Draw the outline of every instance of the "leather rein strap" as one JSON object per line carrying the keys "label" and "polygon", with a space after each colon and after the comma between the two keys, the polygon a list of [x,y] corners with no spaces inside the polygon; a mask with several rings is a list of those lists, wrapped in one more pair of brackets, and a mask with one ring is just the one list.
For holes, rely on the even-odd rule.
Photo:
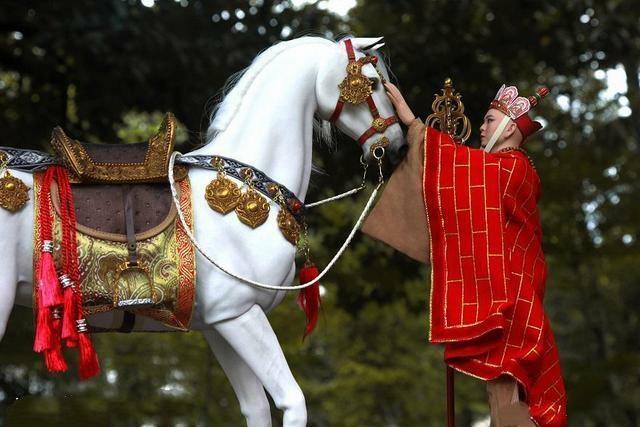
{"label": "leather rein strap", "polygon": [[[385,119],[381,117],[371,93],[366,99],[367,104],[373,117],[372,125],[358,138],[358,143],[362,145],[372,136],[378,133],[383,133],[391,125],[398,122],[398,118],[394,115]],[[348,68],[354,63],[358,62],[361,66],[370,63],[375,66],[378,60],[377,56],[366,56],[357,60],[356,61],[355,54],[351,38],[344,41],[349,63]],[[345,104],[344,98],[340,95],[335,108],[329,120],[330,122],[335,123],[339,117]],[[378,72],[383,81],[385,80]]]}

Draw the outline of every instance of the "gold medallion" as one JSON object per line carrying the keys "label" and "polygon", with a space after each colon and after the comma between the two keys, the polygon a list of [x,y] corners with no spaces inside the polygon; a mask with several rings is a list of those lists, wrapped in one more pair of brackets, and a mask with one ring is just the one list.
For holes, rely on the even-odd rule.
{"label": "gold medallion", "polygon": [[6,171],[4,176],[0,180],[0,207],[13,212],[20,210],[26,203],[29,199],[29,194],[28,196],[29,189],[21,180],[13,176],[7,171]]}
{"label": "gold medallion", "polygon": [[218,176],[207,185],[205,194],[205,198],[212,209],[222,214],[226,214],[236,208],[240,200],[241,195],[240,190],[236,184],[221,173],[218,173]]}
{"label": "gold medallion", "polygon": [[287,240],[294,245],[296,245],[300,235],[300,227],[294,216],[285,208],[281,207],[279,212],[277,218],[278,225],[282,233]]}
{"label": "gold medallion", "polygon": [[380,118],[382,117],[378,117],[374,119],[372,123],[372,127],[377,131],[381,133],[385,131],[387,127],[385,120],[386,119]]}
{"label": "gold medallion", "polygon": [[362,74],[350,74],[339,84],[340,94],[340,99],[344,102],[354,104],[359,104],[365,102],[368,97],[372,94],[372,82]]}
{"label": "gold medallion", "polygon": [[252,228],[256,228],[265,222],[268,218],[270,207],[268,201],[251,188],[241,195],[240,200],[235,209],[237,215],[240,221]]}

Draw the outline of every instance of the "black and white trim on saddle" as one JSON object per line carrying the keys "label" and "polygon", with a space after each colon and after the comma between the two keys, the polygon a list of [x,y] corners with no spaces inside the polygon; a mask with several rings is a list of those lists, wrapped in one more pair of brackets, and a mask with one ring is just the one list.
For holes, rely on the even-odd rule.
{"label": "black and white trim on saddle", "polygon": [[24,149],[9,147],[0,147],[0,152],[7,154],[7,162],[5,167],[24,172],[34,172],[45,169],[49,166],[53,165],[60,164],[59,159],[52,155],[44,152],[33,150]]}
{"label": "black and white trim on saddle", "polygon": [[[298,223],[303,223],[305,204],[297,198],[294,193],[256,168],[236,160],[220,156],[204,155],[183,155],[176,158],[176,163],[194,167],[218,171],[217,167],[212,165],[212,159],[217,158],[222,160],[222,167],[226,174],[241,181],[245,181],[240,172],[248,167],[252,172],[252,183],[255,189],[271,200],[275,201],[273,196],[268,189],[268,185],[276,185],[286,202],[286,208],[295,218]],[[43,170],[52,165],[63,165],[62,161],[56,156],[41,151],[7,147],[0,147],[0,152],[6,153],[7,157],[6,168],[32,173]]]}

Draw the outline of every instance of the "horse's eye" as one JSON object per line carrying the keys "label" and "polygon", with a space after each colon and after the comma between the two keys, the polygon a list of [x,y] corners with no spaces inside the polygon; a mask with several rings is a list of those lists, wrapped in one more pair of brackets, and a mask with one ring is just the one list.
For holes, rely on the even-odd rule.
{"label": "horse's eye", "polygon": [[372,84],[372,89],[375,90],[376,90],[379,82],[379,79],[375,78],[369,78],[369,80]]}

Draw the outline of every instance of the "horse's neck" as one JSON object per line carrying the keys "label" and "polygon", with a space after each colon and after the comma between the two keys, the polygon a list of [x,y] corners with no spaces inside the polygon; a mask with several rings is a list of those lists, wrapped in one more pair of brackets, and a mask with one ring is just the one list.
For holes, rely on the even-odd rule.
{"label": "horse's neck", "polygon": [[244,96],[236,113],[226,129],[217,135],[214,140],[193,153],[211,155],[215,154],[236,159],[259,169],[294,192],[303,201],[308,187],[311,170],[313,115],[316,108],[315,87],[318,59],[312,55],[313,48],[296,47],[281,53],[259,73]]}

